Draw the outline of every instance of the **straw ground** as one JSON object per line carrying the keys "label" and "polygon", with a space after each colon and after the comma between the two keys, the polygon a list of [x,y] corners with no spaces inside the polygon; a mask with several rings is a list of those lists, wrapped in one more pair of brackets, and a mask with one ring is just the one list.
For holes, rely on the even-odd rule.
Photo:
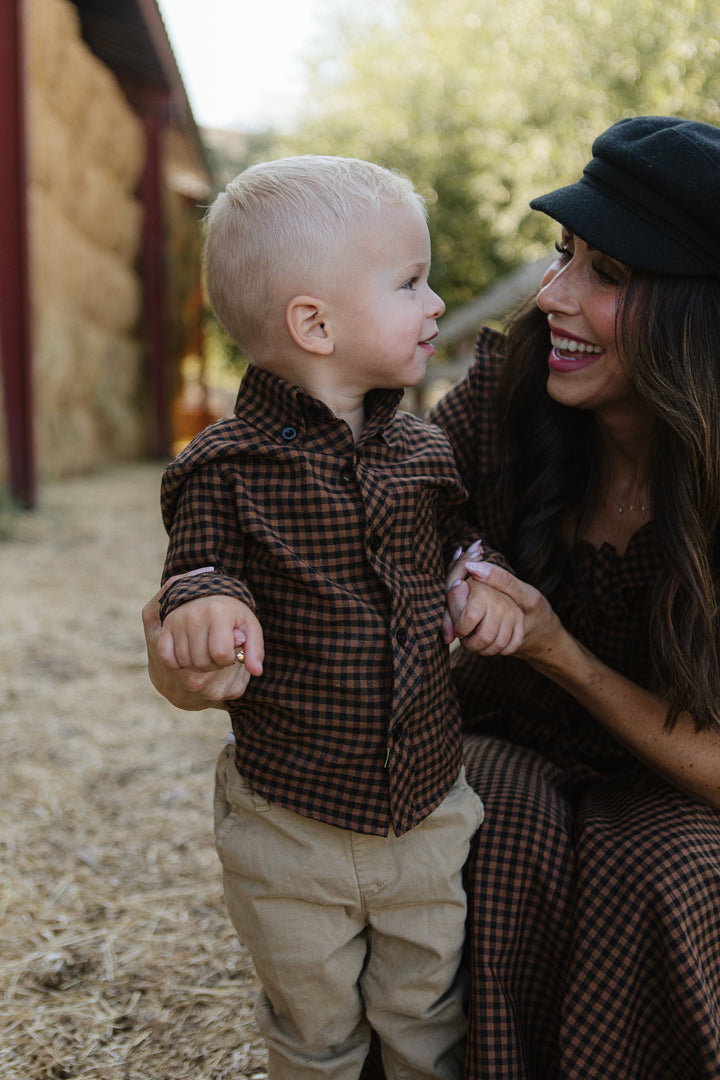
{"label": "straw ground", "polygon": [[217,1080],[266,1077],[265,1056],[251,1015],[256,986],[249,961],[226,917],[210,827],[213,765],[228,724],[222,712],[184,713],[172,708],[151,688],[146,673],[140,610],[158,582],[165,542],[158,510],[159,466],[135,465],[42,487],[38,511],[0,518],[0,744],[3,812],[0,839],[0,1075],[6,1080]]}

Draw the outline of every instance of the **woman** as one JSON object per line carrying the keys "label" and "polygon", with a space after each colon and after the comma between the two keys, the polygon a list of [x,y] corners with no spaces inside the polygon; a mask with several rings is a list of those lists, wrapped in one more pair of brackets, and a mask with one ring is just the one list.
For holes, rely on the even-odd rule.
{"label": "woman", "polygon": [[[563,225],[558,254],[535,301],[513,321],[506,335],[480,334],[477,364],[437,407],[433,418],[448,430],[487,545],[504,553],[517,576],[487,564],[452,568],[448,609],[465,648],[457,651],[456,677],[467,725],[466,769],[487,807],[467,876],[472,914],[468,935],[472,989],[467,1075],[472,1080],[720,1079],[720,662],[718,656],[718,516],[720,509],[720,129],[669,118],[646,117],[622,121],[599,138],[581,181],[532,203]],[[179,678],[161,664],[155,651],[155,607],[145,611],[153,682],[177,705],[197,708],[241,690],[242,671]],[[514,656],[501,655],[475,618],[478,595],[486,588],[504,589],[525,612],[525,638]]]}
{"label": "woman", "polygon": [[[636,118],[619,123],[597,140],[581,181],[532,203],[562,224],[560,247],[534,304],[514,321],[506,337],[482,334],[475,369],[440,403],[433,418],[448,429],[486,541],[504,553],[525,585],[490,567],[486,581],[509,592],[526,612],[525,641],[514,657],[462,655],[456,671],[468,732],[465,769],[487,805],[470,872],[473,999],[468,1078],[716,1078],[720,1076],[720,667],[718,655],[718,521],[720,505],[720,129],[666,118]],[[458,634],[472,650],[473,615],[462,584],[449,592]]]}

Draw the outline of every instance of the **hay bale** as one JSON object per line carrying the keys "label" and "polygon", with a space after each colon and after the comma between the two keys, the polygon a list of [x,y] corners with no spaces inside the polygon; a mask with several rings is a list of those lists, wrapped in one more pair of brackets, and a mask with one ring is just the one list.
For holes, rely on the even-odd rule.
{"label": "hay bale", "polygon": [[80,38],[76,37],[66,41],[64,51],[62,68],[57,74],[55,84],[48,90],[52,95],[53,107],[58,114],[69,126],[73,135],[82,138],[87,107],[97,93],[101,92],[112,77],[108,70],[96,56],[91,52]]}
{"label": "hay bale", "polygon": [[98,424],[107,460],[128,461],[144,457],[149,453],[147,418],[143,411],[139,410],[136,403],[129,403],[110,395],[105,395],[98,402]]}
{"label": "hay bale", "polygon": [[[27,68],[30,97],[40,97],[37,107],[41,112],[49,110],[67,127],[65,137],[72,151],[61,159],[50,156],[50,167],[56,169],[69,159],[88,158],[113,173],[127,192],[134,191],[141,173],[144,157],[144,142],[142,125],[131,108],[113,73],[90,51],[82,39],[76,7],[67,0],[27,0]],[[36,118],[34,125],[39,143],[34,148],[36,156],[42,151],[43,145],[39,128],[42,122]]]}
{"label": "hay bale", "polygon": [[142,299],[140,283],[136,273],[115,255],[76,235],[73,242],[77,273],[81,283],[78,298],[81,309],[90,320],[119,333],[133,331],[136,327],[140,316]]}
{"label": "hay bale", "polygon": [[28,97],[28,143],[29,177],[31,185],[37,185],[53,196],[58,211],[70,220],[77,220],[82,210],[78,202],[79,185],[83,170],[83,162],[77,153],[68,127],[58,115],[48,106],[46,98],[34,89]]}
{"label": "hay bale", "polygon": [[141,240],[142,207],[135,194],[145,155],[144,130],[112,72],[90,51],[82,39],[76,7],[67,0],[26,0],[27,36],[29,186],[28,190],[38,454],[40,471],[55,476],[86,469],[113,455],[127,458],[145,452],[144,414],[139,402],[142,376],[142,346],[136,334],[141,310],[141,286],[136,266]]}
{"label": "hay bale", "polygon": [[34,313],[36,317],[38,309],[60,297],[71,309],[74,305],[73,292],[77,287],[72,251],[75,230],[63,215],[53,194],[33,184],[28,191],[28,217],[31,278]]}
{"label": "hay bale", "polygon": [[56,301],[42,305],[37,311],[33,326],[34,344],[34,386],[35,408],[40,422],[39,427],[43,426],[47,415],[56,409],[62,409],[72,401],[81,382],[75,376],[76,341],[74,337],[72,316],[63,305]]}
{"label": "hay bale", "polygon": [[34,314],[37,319],[39,309],[49,304],[61,303],[79,319],[87,318],[101,326],[120,333],[131,333],[137,325],[141,309],[141,285],[135,269],[112,251],[104,249],[84,236],[56,211],[51,197],[37,188],[30,193],[30,239]]}
{"label": "hay bale", "polygon": [[[56,302],[40,308],[35,324],[35,403],[42,452],[50,451],[52,440],[58,439],[44,472],[59,476],[63,469],[92,465],[92,460],[132,459],[147,451],[147,441],[144,411],[140,406],[143,375],[141,343],[82,319]],[[59,412],[72,419],[61,424],[55,417]],[[85,445],[65,446],[68,439],[75,445],[80,439]]]}
{"label": "hay bale", "polygon": [[65,51],[69,42],[76,41],[80,38],[80,24],[77,8],[67,0],[24,0],[23,8],[25,17],[26,69],[30,85],[49,94],[54,93],[66,62]]}
{"label": "hay bale", "polygon": [[117,254],[125,264],[132,265],[139,252],[142,215],[142,207],[139,201],[128,194],[115,176],[105,169],[95,165],[89,165],[83,170],[77,199],[81,206],[81,226],[85,235],[101,247]]}
{"label": "hay bale", "polygon": [[55,477],[88,471],[104,460],[104,452],[96,418],[82,404],[70,404],[43,412],[43,423],[37,426],[36,442],[41,475],[45,477]]}
{"label": "hay bale", "polygon": [[143,348],[140,342],[125,335],[121,335],[92,324],[86,324],[87,346],[98,358],[97,377],[95,390],[96,402],[100,403],[103,398],[111,397],[127,402],[136,402],[142,391],[144,373],[143,368]]}
{"label": "hay bale", "polygon": [[118,83],[110,71],[105,69],[105,77],[98,81],[93,97],[87,104],[82,129],[78,134],[82,147],[90,159],[112,174],[127,193],[134,193],[141,175],[145,154],[143,126],[129,105]]}
{"label": "hay bale", "polygon": [[46,98],[35,86],[31,86],[26,101],[26,118],[28,177],[30,182],[39,185],[47,191],[57,191],[60,171],[65,167],[70,156],[70,144],[68,131],[64,123],[48,108]]}

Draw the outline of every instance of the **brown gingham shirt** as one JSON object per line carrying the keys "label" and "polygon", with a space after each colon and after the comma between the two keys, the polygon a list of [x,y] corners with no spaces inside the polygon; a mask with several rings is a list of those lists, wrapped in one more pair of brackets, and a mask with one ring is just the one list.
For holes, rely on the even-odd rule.
{"label": "brown gingham shirt", "polygon": [[241,700],[227,704],[232,718],[238,768],[256,792],[302,815],[359,832],[386,835],[390,823],[398,836],[419,823],[444,799],[461,767],[460,713],[450,679],[448,652],[440,637],[446,567],[456,545],[472,543],[478,533],[462,517],[465,495],[446,436],[440,429],[398,409],[401,392],[374,391],[366,398],[366,424],[356,444],[349,427],[326,406],[280,378],[251,365],[242,380],[234,415],[207,428],[165,470],[162,486],[162,514],[170,536],[164,579],[206,566],[214,571],[174,581],[163,595],[162,616],[192,598],[221,594],[235,596],[256,611],[265,635],[265,656],[263,676],[252,679]]}

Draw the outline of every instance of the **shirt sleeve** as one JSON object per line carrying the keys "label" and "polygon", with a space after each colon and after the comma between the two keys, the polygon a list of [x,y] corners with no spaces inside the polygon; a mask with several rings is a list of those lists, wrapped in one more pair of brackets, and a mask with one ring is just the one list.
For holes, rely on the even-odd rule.
{"label": "shirt sleeve", "polygon": [[[170,535],[163,573],[163,583],[178,575],[167,587],[161,599],[161,617],[163,621],[174,608],[191,600],[207,596],[226,595],[234,597],[255,611],[252,593],[242,578],[245,550],[245,539],[238,522],[234,498],[216,465],[210,463],[190,472],[178,492],[175,484],[172,496],[172,510],[167,509],[170,501],[165,497],[166,477],[163,478],[164,517]],[[211,568],[202,573],[191,573],[202,568]]]}
{"label": "shirt sleeve", "polygon": [[508,516],[500,488],[500,458],[495,411],[495,397],[502,359],[502,336],[486,328],[479,335],[476,350],[476,360],[466,376],[450,389],[430,413],[429,419],[444,429],[451,443],[461,478],[469,494],[470,520],[484,544],[483,559],[511,570],[510,564],[501,552],[506,541]]}

